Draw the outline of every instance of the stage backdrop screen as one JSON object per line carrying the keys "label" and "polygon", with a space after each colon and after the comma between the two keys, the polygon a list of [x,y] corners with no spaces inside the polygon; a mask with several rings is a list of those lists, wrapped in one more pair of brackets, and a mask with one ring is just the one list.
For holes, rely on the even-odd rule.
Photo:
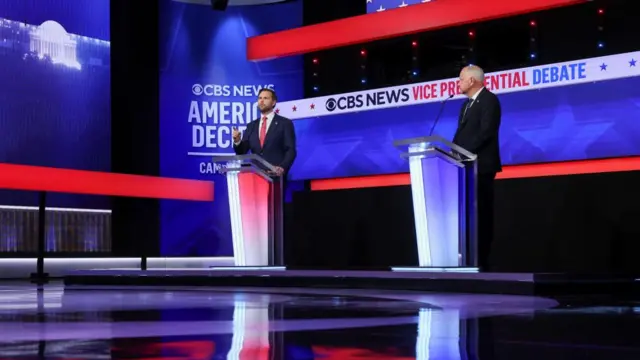
{"label": "stage backdrop screen", "polygon": [[[0,144],[0,162],[101,171],[110,171],[110,79],[109,0],[0,0],[0,130],[4,137]],[[52,194],[48,199],[48,206],[83,207],[108,207],[108,198],[91,198],[61,194]],[[37,203],[37,197],[31,193],[2,191],[0,195],[0,204],[29,205]]]}
{"label": "stage backdrop screen", "polygon": [[[636,52],[508,71],[487,75],[488,88],[498,94],[502,108],[502,121],[499,135],[502,162],[507,165],[556,162],[632,156],[640,155],[640,86],[640,52]],[[393,145],[393,141],[428,136],[440,109],[445,106],[433,133],[450,140],[454,136],[464,96],[460,94],[443,104],[448,95],[456,93],[456,79],[447,79],[427,83],[415,84],[300,100],[280,104],[281,115],[298,118],[294,121],[298,143],[298,157],[291,173],[291,180],[315,179],[409,172],[408,164]]]}
{"label": "stage backdrop screen", "polygon": [[161,0],[160,39],[161,56],[160,91],[161,175],[165,176],[209,180],[215,181],[215,200],[212,204],[174,201],[163,201],[161,205],[161,255],[166,256],[233,256],[226,179],[210,161],[213,154],[233,154],[230,129],[236,125],[242,130],[248,122],[258,118],[257,95],[259,89],[265,87],[275,89],[280,100],[290,100],[302,97],[302,57],[293,57],[261,62],[246,61],[246,38],[253,36],[302,26],[302,1],[270,5],[229,7],[225,12],[213,11],[210,7],[170,0]]}

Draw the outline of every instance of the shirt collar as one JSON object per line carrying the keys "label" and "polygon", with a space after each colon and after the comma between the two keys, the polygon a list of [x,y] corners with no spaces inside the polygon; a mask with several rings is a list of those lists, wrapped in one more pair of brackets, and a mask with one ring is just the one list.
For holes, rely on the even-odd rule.
{"label": "shirt collar", "polygon": [[471,101],[475,101],[479,95],[484,89],[484,87],[480,88],[471,98]]}
{"label": "shirt collar", "polygon": [[[275,112],[273,111],[271,112],[270,113],[266,115],[267,118],[267,122],[270,123],[273,119],[275,115]],[[262,119],[265,115],[262,115],[260,119],[261,121]]]}

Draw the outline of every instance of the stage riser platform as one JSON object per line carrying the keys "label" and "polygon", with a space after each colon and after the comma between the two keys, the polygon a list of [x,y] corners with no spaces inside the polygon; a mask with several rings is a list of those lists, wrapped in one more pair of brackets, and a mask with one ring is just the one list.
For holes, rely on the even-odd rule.
{"label": "stage riser platform", "polygon": [[127,285],[150,286],[197,286],[220,287],[289,287],[403,290],[431,292],[498,294],[547,296],[566,295],[590,295],[615,294],[627,296],[638,294],[638,286],[633,277],[596,277],[543,274],[495,274],[487,273],[465,274],[439,273],[413,273],[349,271],[338,272],[320,271],[306,271],[302,272],[284,271],[247,272],[243,271],[213,271],[209,270],[195,271],[168,270],[164,271],[140,271],[130,270],[114,271],[97,270],[71,273],[64,277],[64,285],[85,285],[104,286]]}

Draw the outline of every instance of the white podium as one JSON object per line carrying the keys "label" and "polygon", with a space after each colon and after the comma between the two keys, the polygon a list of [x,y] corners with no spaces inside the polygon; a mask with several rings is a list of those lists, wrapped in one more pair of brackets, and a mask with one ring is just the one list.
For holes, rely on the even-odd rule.
{"label": "white podium", "polygon": [[[401,156],[406,158],[409,162],[419,264],[419,271],[477,271],[477,213],[476,190],[477,156],[454,144],[438,136],[430,136],[396,141],[393,145],[402,151]],[[407,270],[411,268],[395,268],[392,270]]]}
{"label": "white podium", "polygon": [[274,269],[284,269],[283,240],[283,219],[282,215],[283,189],[281,176],[275,176],[275,168],[257,154],[241,155],[215,156],[212,161],[223,166],[221,172],[225,173],[227,181],[235,266],[257,268],[270,267]]}

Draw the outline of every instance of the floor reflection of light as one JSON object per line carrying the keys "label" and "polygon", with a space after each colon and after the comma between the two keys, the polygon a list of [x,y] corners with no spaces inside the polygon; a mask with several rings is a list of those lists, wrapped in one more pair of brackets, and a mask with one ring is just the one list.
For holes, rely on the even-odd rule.
{"label": "floor reflection of light", "polygon": [[269,334],[269,311],[268,307],[260,306],[247,306],[247,302],[243,301],[237,301],[234,306],[233,323],[233,333],[231,349],[227,355],[227,360],[268,360],[270,351]]}
{"label": "floor reflection of light", "polygon": [[39,298],[37,289],[31,289],[29,290],[19,290],[15,291],[9,290],[0,290],[0,314],[5,313],[12,313],[21,310],[37,310],[39,307],[47,309],[56,309],[62,307],[62,300],[63,290],[51,290],[43,291],[42,297]]}
{"label": "floor reflection of light", "polygon": [[418,333],[416,341],[416,360],[440,359],[457,360],[469,359],[466,346],[467,342],[466,336],[469,336],[466,330],[461,328],[465,322],[461,321],[460,312],[457,310],[445,310],[421,309],[419,313],[418,328]]}
{"label": "floor reflection of light", "polygon": [[421,309],[419,313],[418,328],[418,336],[416,342],[416,360],[424,360],[429,359],[429,355],[431,328],[432,313],[430,309]]}

